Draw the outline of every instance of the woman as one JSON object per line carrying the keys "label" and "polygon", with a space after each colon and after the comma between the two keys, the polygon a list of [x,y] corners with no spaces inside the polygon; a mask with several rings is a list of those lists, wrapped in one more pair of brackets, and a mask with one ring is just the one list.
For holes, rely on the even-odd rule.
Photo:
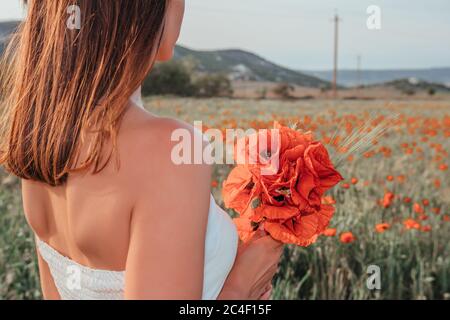
{"label": "woman", "polygon": [[[22,179],[23,204],[27,220],[36,235],[37,250],[43,295],[47,299],[266,299],[271,293],[271,280],[277,268],[282,246],[261,231],[249,244],[238,246],[236,231],[229,217],[215,203],[210,194],[211,167],[206,165],[175,165],[170,158],[173,143],[170,138],[173,131],[182,128],[198,135],[189,125],[172,119],[159,118],[144,110],[139,98],[140,85],[151,70],[155,61],[165,61],[171,58],[180,29],[184,12],[184,0],[79,0],[75,8],[73,0],[45,1],[28,1],[28,15],[11,45],[5,59],[9,69],[4,80],[3,94],[6,110],[2,120],[1,163],[9,171]],[[76,19],[81,21],[78,29]]]}

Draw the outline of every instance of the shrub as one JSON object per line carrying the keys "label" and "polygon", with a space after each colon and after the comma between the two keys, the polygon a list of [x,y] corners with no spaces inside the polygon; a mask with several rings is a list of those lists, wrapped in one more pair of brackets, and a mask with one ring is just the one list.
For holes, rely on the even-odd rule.
{"label": "shrub", "polygon": [[274,94],[283,99],[288,99],[292,98],[291,92],[292,93],[293,93],[295,89],[294,86],[288,83],[281,83],[275,87],[273,91],[274,93]]}
{"label": "shrub", "polygon": [[196,95],[196,88],[192,81],[190,71],[183,63],[173,61],[156,65],[144,82],[142,88],[142,95],[167,95],[190,96]]}
{"label": "shrub", "polygon": [[233,95],[233,91],[231,82],[226,75],[220,74],[213,74],[209,75],[205,75],[201,76],[195,81],[195,85],[197,90],[197,95],[200,97],[229,97]]}

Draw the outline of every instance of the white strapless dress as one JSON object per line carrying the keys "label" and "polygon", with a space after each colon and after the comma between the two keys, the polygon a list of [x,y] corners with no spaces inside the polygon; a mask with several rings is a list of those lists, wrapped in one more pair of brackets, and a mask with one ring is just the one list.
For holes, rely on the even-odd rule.
{"label": "white strapless dress", "polygon": [[[125,271],[114,271],[93,269],[79,264],[69,258],[62,255],[46,243],[37,238],[37,247],[42,257],[47,263],[61,299],[66,300],[119,300],[124,298],[124,287]],[[205,244],[204,276],[202,300],[213,300],[217,298],[232,267],[236,256],[238,241],[237,231],[232,220],[227,213],[219,207],[212,196],[211,197]],[[80,281],[79,285],[73,285],[74,270],[77,274],[76,279]]]}

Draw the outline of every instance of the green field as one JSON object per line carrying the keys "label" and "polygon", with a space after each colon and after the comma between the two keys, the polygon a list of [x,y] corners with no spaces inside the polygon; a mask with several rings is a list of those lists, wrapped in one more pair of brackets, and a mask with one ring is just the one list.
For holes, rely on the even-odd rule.
{"label": "green field", "polygon": [[[274,120],[287,124],[300,122],[301,128],[314,131],[317,137],[325,142],[336,131],[341,139],[376,115],[400,114],[389,132],[375,142],[371,150],[363,156],[347,160],[340,169],[346,180],[330,194],[336,202],[336,214],[329,227],[336,229],[336,236],[321,236],[317,243],[307,248],[286,247],[278,275],[275,279],[274,299],[450,299],[450,176],[448,172],[450,144],[450,101],[343,101],[315,100],[308,101],[242,100],[214,99],[203,100],[172,98],[146,98],[146,108],[159,115],[175,117],[191,123],[200,120],[209,128],[269,128]],[[32,237],[22,215],[19,185],[17,180],[2,174],[0,192],[0,299],[41,298]],[[213,192],[219,204],[223,205],[220,194],[220,187],[230,169],[230,165],[217,165],[214,175]],[[368,278],[367,269],[371,265],[380,266],[381,290],[369,290],[365,284]],[[352,232],[356,240],[350,243],[342,243],[339,236],[345,232]],[[388,223],[389,229],[378,233],[375,228],[379,223]],[[383,200],[388,193],[393,195],[386,205]],[[326,145],[333,151],[333,141]]]}

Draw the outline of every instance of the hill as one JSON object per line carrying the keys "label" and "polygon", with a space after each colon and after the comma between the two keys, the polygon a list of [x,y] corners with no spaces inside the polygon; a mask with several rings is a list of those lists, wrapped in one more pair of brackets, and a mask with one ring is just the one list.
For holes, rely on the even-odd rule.
{"label": "hill", "polygon": [[[380,70],[362,70],[360,74],[361,83],[365,85],[371,85],[391,82],[397,80],[414,78],[431,83],[438,83],[444,85],[450,86],[450,67],[445,67],[441,68],[417,69]],[[341,70],[339,72],[338,81],[340,85],[347,86],[356,86],[358,83],[358,75],[356,70]],[[320,78],[327,81],[331,81],[332,77],[332,71],[302,71],[303,73]]]}
{"label": "hill", "polygon": [[395,89],[407,94],[413,94],[417,92],[425,91],[433,93],[437,93],[439,92],[446,93],[450,93],[450,88],[444,85],[438,83],[434,83],[413,78],[407,79],[401,79],[392,81],[377,85],[373,85],[372,87],[379,87],[381,86]]}
{"label": "hill", "polygon": [[218,72],[227,74],[233,80],[253,81],[262,82],[285,82],[305,87],[319,88],[320,87],[329,87],[330,83],[312,76],[283,67],[269,61],[255,54],[242,50],[237,49],[209,51],[197,51],[181,46],[177,46],[175,52],[175,59],[191,59],[195,60],[198,71],[208,73],[216,73]]}
{"label": "hill", "polygon": [[0,22],[0,53],[4,50],[5,44],[7,40],[14,31],[18,25],[19,22],[15,21],[11,21],[7,22]]}

